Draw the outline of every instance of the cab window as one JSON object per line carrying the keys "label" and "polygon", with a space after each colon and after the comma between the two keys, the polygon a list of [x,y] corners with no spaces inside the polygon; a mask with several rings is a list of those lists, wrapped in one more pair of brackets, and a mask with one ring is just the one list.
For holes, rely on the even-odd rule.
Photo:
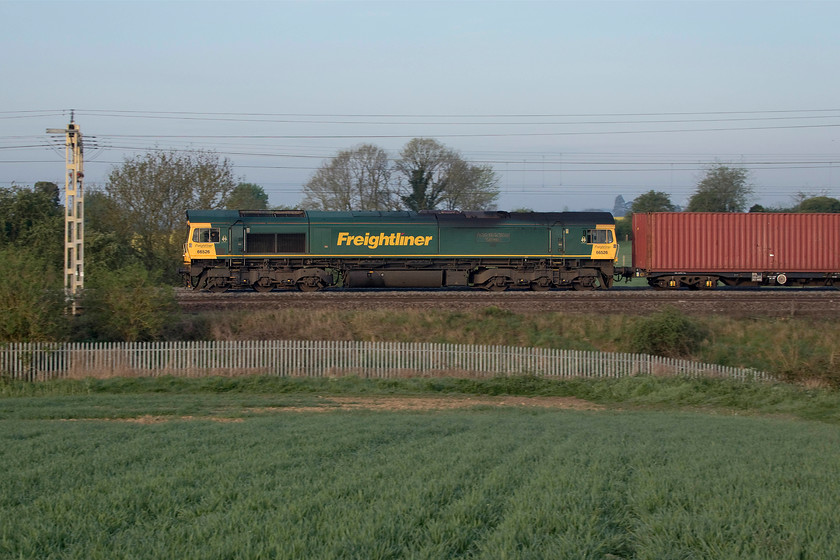
{"label": "cab window", "polygon": [[198,243],[218,243],[220,238],[220,232],[219,228],[198,228],[194,230],[192,241]]}
{"label": "cab window", "polygon": [[594,229],[592,230],[586,230],[585,237],[585,243],[592,244],[597,244],[612,243],[613,239],[612,230],[602,230]]}

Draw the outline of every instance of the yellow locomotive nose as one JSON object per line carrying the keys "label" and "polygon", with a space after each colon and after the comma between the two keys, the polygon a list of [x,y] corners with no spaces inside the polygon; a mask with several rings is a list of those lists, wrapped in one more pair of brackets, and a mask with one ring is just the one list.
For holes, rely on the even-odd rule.
{"label": "yellow locomotive nose", "polygon": [[618,247],[615,236],[615,226],[612,224],[598,224],[595,230],[591,230],[584,240],[588,243],[592,245],[591,254],[591,259],[615,261],[617,259]]}

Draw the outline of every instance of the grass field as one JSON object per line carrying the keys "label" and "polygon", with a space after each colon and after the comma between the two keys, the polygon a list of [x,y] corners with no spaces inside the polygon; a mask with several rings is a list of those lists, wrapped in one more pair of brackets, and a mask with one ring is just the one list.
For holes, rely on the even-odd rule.
{"label": "grass field", "polygon": [[[413,394],[449,398],[466,380],[420,386],[407,379],[395,385],[353,380],[290,383],[253,380],[190,381],[165,379],[17,386],[0,399],[0,520],[0,558],[440,558],[840,558],[840,534],[836,529],[836,504],[840,502],[840,430],[833,414],[816,421],[797,419],[781,412],[797,409],[793,401],[836,402],[835,392],[766,387],[739,392],[728,383],[645,380],[558,386],[555,393],[588,395],[604,409],[588,411],[483,404],[460,410],[380,411],[323,406],[328,389],[362,400],[377,395]],[[502,392],[486,381],[483,394],[547,394],[550,387],[528,379],[510,382]],[[681,397],[690,385],[710,407],[697,413],[703,403]]]}

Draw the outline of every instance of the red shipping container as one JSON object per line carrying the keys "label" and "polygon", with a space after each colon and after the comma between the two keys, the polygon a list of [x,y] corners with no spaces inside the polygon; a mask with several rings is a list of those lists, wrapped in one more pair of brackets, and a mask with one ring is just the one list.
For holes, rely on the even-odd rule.
{"label": "red shipping container", "polygon": [[760,273],[765,276],[778,274],[805,273],[840,273],[840,214],[758,213],[685,213],[642,213],[633,215],[633,264],[636,269],[648,273]]}

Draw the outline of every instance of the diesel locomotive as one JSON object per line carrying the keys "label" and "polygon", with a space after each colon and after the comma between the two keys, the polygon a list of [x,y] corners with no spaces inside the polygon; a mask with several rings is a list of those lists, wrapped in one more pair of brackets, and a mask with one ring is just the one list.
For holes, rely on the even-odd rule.
{"label": "diesel locomotive", "polygon": [[606,212],[455,212],[442,211],[354,212],[246,210],[191,210],[187,212],[189,231],[181,271],[187,286],[199,290],[219,291],[248,288],[263,292],[281,288],[314,291],[337,285],[350,288],[378,288],[474,287],[498,292],[511,288],[546,290],[553,288],[594,289],[612,286],[618,247],[613,216]]}

